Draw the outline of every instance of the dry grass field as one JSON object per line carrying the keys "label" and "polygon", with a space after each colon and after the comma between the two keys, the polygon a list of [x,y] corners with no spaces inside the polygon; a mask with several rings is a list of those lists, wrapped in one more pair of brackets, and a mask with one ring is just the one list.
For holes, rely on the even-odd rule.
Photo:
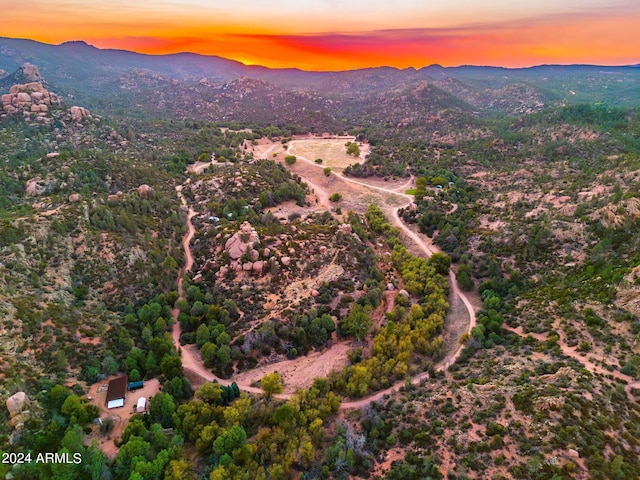
{"label": "dry grass field", "polygon": [[349,140],[341,139],[329,139],[311,138],[313,139],[295,140],[290,141],[290,154],[303,157],[309,160],[314,161],[319,158],[323,160],[319,165],[341,171],[349,165],[356,163],[362,163],[369,150],[369,145],[359,145],[360,151],[360,157],[355,157],[347,154],[345,144]]}

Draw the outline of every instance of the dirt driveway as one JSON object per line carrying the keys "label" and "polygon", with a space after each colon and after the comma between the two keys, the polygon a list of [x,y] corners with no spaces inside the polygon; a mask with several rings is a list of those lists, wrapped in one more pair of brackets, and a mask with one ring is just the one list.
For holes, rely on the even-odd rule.
{"label": "dirt driveway", "polygon": [[133,391],[127,391],[125,398],[125,405],[119,408],[107,409],[106,403],[107,384],[117,376],[113,376],[107,379],[92,385],[87,396],[91,403],[97,406],[100,410],[100,417],[103,421],[110,416],[114,423],[114,427],[112,431],[106,434],[100,432],[99,426],[95,426],[94,430],[90,436],[90,440],[96,439],[100,448],[108,458],[113,458],[118,454],[118,450],[113,441],[119,440],[129,420],[134,413],[134,407],[140,397],[147,397],[147,409],[149,404],[149,398],[156,394],[160,391],[160,382],[156,379],[151,379],[144,382],[144,388]]}

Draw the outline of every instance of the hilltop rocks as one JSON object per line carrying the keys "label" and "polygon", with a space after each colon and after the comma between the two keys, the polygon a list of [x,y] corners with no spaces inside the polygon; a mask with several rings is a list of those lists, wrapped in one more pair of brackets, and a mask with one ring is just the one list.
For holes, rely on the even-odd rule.
{"label": "hilltop rocks", "polygon": [[27,82],[41,82],[44,80],[38,69],[35,65],[26,62],[21,67],[24,78]]}
{"label": "hilltop rocks", "polygon": [[81,195],[77,193],[73,194],[71,194],[68,199],[70,203],[77,203],[81,201]]}
{"label": "hilltop rocks", "polygon": [[240,231],[236,233],[225,242],[225,249],[229,254],[230,258],[234,260],[238,259],[256,243],[260,243],[260,239],[255,229],[251,225],[250,223],[245,221],[240,227]]}
{"label": "hilltop rocks", "polygon": [[31,118],[33,116],[39,121],[46,123],[51,122],[47,116],[51,106],[59,105],[61,102],[57,95],[46,90],[40,82],[32,82],[30,83],[13,85],[10,89],[8,94],[3,94],[1,98],[2,104],[2,113],[6,115],[15,115],[22,114],[23,116]]}
{"label": "hilltop rocks", "polygon": [[230,264],[221,266],[215,276],[222,281],[231,272],[249,274],[260,277],[269,270],[269,261],[275,260],[272,256],[268,261],[260,258],[266,258],[271,252],[268,248],[264,249],[262,255],[256,247],[260,243],[260,239],[255,229],[250,223],[245,221],[241,226],[240,230],[226,240],[224,250],[228,253],[230,260]]}
{"label": "hilltop rocks", "polygon": [[635,220],[636,219],[640,218],[640,199],[633,197],[614,204],[609,204],[597,210],[588,216],[595,221],[599,220],[605,228],[609,228],[620,229],[624,227],[626,221],[629,217]]}
{"label": "hilltop rocks", "polygon": [[25,423],[32,417],[32,413],[29,409],[31,402],[26,393],[20,391],[10,397],[6,400],[6,407],[9,413],[10,418],[6,425],[15,431],[9,436],[9,443],[14,445],[15,439],[15,435],[18,434],[24,430]]}
{"label": "hilltop rocks", "polygon": [[31,103],[31,97],[28,93],[24,92],[20,92],[16,93],[16,99],[17,103],[21,104],[24,103]]}
{"label": "hilltop rocks", "polygon": [[81,122],[85,119],[92,119],[91,115],[89,111],[83,107],[77,106],[73,106],[69,108],[69,113],[72,121]]}

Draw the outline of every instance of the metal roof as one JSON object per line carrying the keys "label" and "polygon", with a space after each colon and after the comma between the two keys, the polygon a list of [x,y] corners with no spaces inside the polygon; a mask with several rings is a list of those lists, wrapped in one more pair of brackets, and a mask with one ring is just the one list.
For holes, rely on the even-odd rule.
{"label": "metal roof", "polygon": [[124,376],[118,377],[110,381],[108,385],[106,400],[107,404],[110,401],[122,398],[124,399],[127,388],[128,383],[128,378],[125,374]]}

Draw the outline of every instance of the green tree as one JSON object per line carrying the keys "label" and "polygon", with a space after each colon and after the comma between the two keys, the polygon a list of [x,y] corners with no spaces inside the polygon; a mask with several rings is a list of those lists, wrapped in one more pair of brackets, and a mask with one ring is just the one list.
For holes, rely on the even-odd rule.
{"label": "green tree", "polygon": [[346,145],[346,152],[347,154],[352,156],[357,157],[360,155],[360,150],[356,142],[347,142]]}
{"label": "green tree", "polygon": [[222,404],[222,388],[220,384],[216,382],[207,382],[202,385],[196,392],[196,397],[208,403],[218,405]]}
{"label": "green tree", "polygon": [[182,362],[180,357],[176,355],[167,355],[162,359],[161,366],[161,370],[166,380],[170,380],[176,377],[183,377],[183,369]]}
{"label": "green tree", "polygon": [[202,348],[203,345],[208,342],[211,338],[210,330],[206,324],[201,324],[198,328],[196,332],[196,343],[199,348]]}
{"label": "green tree", "polygon": [[214,363],[217,357],[218,347],[214,343],[210,342],[205,342],[201,349],[201,353],[206,366],[210,368]]}
{"label": "green tree", "polygon": [[173,415],[176,410],[176,405],[172,396],[166,393],[158,393],[152,397],[149,403],[149,415],[152,421],[159,423],[166,428],[173,427]]}
{"label": "green tree", "polygon": [[264,376],[261,381],[261,386],[263,391],[266,398],[269,399],[275,394],[282,393],[283,389],[283,385],[281,375],[277,372],[273,372]]}
{"label": "green tree", "polygon": [[195,480],[196,476],[194,471],[193,466],[188,460],[182,458],[175,460],[171,460],[165,472],[165,480]]}
{"label": "green tree", "polygon": [[456,276],[458,284],[461,290],[465,291],[469,291],[473,289],[474,283],[471,277],[471,267],[467,264],[461,264]]}
{"label": "green tree", "polygon": [[134,458],[139,457],[145,459],[150,452],[150,443],[145,441],[141,437],[133,436],[128,442],[121,446],[115,461],[115,468],[119,478],[129,478],[130,469]]}
{"label": "green tree", "polygon": [[371,313],[372,309],[370,305],[363,306],[355,302],[348,313],[342,320],[341,325],[342,330],[349,335],[354,337],[361,342],[366,336],[372,324]]}
{"label": "green tree", "polygon": [[433,267],[439,275],[448,276],[449,268],[451,264],[451,259],[447,254],[437,252],[437,253],[432,254],[427,263]]}
{"label": "green tree", "polygon": [[170,255],[165,258],[165,259],[163,263],[163,267],[165,270],[170,272],[177,271],[178,267],[178,264],[176,260]]}
{"label": "green tree", "polygon": [[330,167],[325,167],[323,170],[325,177],[330,177],[332,170]]}
{"label": "green tree", "polygon": [[292,155],[287,155],[285,158],[285,163],[289,166],[291,166],[295,164],[297,159],[296,156]]}
{"label": "green tree", "polygon": [[240,448],[245,442],[247,437],[244,428],[238,425],[234,425],[217,438],[213,443],[213,452],[219,457],[225,454],[232,454],[233,451]]}

